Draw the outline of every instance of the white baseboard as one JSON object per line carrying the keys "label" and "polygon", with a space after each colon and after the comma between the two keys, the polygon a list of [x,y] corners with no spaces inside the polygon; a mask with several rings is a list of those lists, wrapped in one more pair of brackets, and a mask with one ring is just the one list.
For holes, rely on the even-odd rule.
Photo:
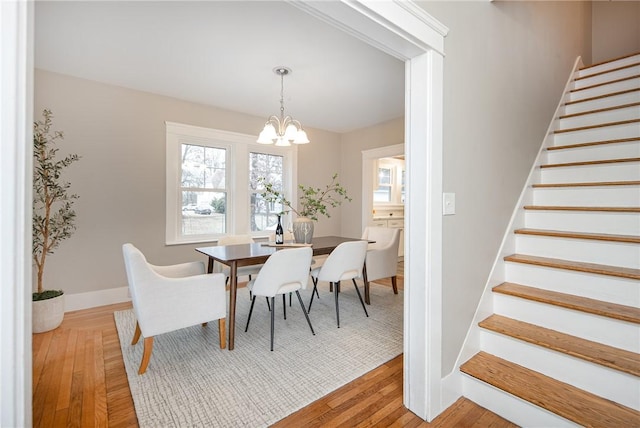
{"label": "white baseboard", "polygon": [[131,301],[128,287],[118,287],[120,288],[115,288],[83,293],[69,294],[65,293],[65,312],[74,311],[123,302]]}

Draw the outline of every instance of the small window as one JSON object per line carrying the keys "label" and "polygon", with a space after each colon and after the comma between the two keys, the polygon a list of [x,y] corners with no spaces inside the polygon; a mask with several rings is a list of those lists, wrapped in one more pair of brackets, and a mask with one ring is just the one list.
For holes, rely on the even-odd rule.
{"label": "small window", "polygon": [[272,183],[277,190],[283,191],[285,182],[284,177],[284,156],[253,152],[249,154],[249,183],[250,187],[249,191],[250,197],[250,223],[252,232],[270,230],[274,230],[277,225],[277,215],[284,210],[281,204],[265,201],[259,194],[265,190],[259,183],[259,178],[265,178],[267,182]]}

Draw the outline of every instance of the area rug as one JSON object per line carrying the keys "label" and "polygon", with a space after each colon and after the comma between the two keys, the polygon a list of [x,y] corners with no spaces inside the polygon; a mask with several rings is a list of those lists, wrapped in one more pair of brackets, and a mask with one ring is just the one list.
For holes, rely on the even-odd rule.
{"label": "area rug", "polygon": [[[235,348],[231,351],[219,349],[217,322],[209,323],[206,327],[196,326],[155,337],[152,359],[146,373],[141,376],[137,374],[143,350],[142,340],[135,346],[130,345],[135,323],[132,310],[120,311],[114,314],[129,383],[139,424],[144,427],[261,427],[270,425],[402,353],[403,347],[403,294],[396,295],[387,287],[371,283],[371,305],[366,305],[370,318],[366,317],[352,285],[344,282],[340,295],[340,330],[336,325],[334,299],[326,284],[319,285],[321,299],[315,299],[309,316],[317,335],[312,336],[295,295],[291,306],[287,306],[287,320],[283,319],[281,299],[276,299],[275,351],[270,351],[270,314],[264,299],[257,299],[248,333],[244,332],[250,301],[247,288],[238,289]],[[301,294],[305,303],[309,302],[310,290],[303,290]]]}

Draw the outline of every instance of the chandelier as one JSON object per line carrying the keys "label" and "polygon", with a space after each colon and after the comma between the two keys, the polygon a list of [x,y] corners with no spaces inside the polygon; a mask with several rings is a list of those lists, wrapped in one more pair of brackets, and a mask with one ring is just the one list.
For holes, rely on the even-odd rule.
{"label": "chandelier", "polygon": [[300,122],[294,119],[290,116],[284,116],[284,76],[292,73],[292,70],[283,66],[279,66],[273,69],[274,73],[280,76],[281,80],[280,105],[280,117],[273,115],[268,118],[263,129],[260,133],[257,142],[261,144],[275,144],[277,146],[290,146],[291,143],[298,144],[305,144],[310,142],[305,131],[304,131]]}

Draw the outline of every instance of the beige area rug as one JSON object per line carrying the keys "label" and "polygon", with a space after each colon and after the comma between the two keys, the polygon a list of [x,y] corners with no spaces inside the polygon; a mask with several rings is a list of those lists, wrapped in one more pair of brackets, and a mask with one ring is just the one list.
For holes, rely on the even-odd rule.
{"label": "beige area rug", "polygon": [[[257,299],[248,333],[244,332],[250,301],[247,288],[238,289],[236,337],[234,351],[219,349],[217,321],[205,327],[195,326],[156,337],[151,361],[146,373],[140,377],[137,373],[143,350],[142,340],[135,346],[130,345],[135,323],[132,309],[114,313],[129,383],[140,427],[260,427],[270,425],[402,353],[403,347],[403,293],[396,295],[387,287],[371,283],[371,305],[367,306],[369,319],[365,315],[352,284],[344,282],[340,298],[341,329],[336,328],[334,299],[326,284],[319,285],[321,300],[314,299],[310,317],[317,336],[311,334],[295,294],[291,307],[287,306],[287,320],[282,319],[282,299],[276,299],[275,351],[269,351],[270,316],[264,299]],[[300,292],[308,306],[310,289]]]}

